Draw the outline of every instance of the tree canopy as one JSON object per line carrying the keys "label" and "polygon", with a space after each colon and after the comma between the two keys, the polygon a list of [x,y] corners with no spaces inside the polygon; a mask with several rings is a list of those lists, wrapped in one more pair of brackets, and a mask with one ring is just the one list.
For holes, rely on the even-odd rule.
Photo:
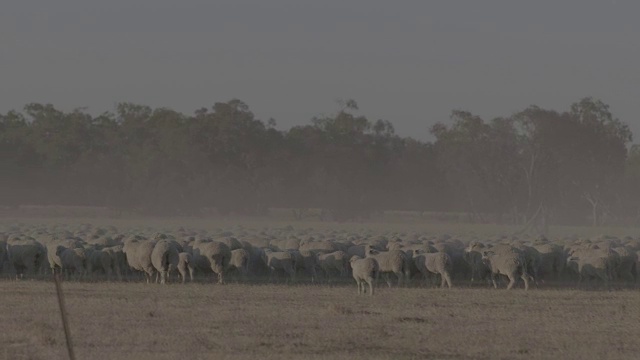
{"label": "tree canopy", "polygon": [[384,210],[407,210],[467,213],[474,221],[582,223],[600,224],[617,221],[637,222],[640,215],[640,150],[631,144],[632,134],[627,125],[612,115],[608,105],[597,99],[583,98],[562,112],[532,106],[508,116],[487,120],[467,111],[453,110],[450,119],[431,126],[432,142],[397,135],[390,120],[371,120],[360,114],[355,100],[342,101],[334,114],[312,118],[308,124],[277,131],[275,120],[257,120],[247,104],[238,99],[217,103],[188,115],[167,109],[120,102],[114,111],[92,116],[82,107],[66,113],[49,104],[28,104],[21,110],[0,115],[0,205],[39,204],[106,206],[155,214],[195,214],[205,208],[215,208],[222,213],[263,214],[273,207],[292,208],[298,216],[307,208],[321,208],[334,220],[346,220]]}

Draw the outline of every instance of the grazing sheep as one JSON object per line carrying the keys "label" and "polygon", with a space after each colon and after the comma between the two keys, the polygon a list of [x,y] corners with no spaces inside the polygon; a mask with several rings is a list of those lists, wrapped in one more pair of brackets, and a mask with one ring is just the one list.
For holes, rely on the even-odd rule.
{"label": "grazing sheep", "polygon": [[374,291],[374,283],[379,270],[377,261],[373,258],[369,257],[364,259],[356,255],[353,255],[350,260],[350,265],[352,269],[352,275],[356,282],[358,295],[366,293],[366,289],[365,284],[368,284],[369,288],[369,295],[373,297]]}
{"label": "grazing sheep", "polygon": [[620,260],[618,266],[614,269],[617,278],[621,279],[629,283],[635,283],[637,276],[637,264],[638,260],[637,253],[630,248],[624,247],[616,247],[611,249],[618,254]]}
{"label": "grazing sheep", "polygon": [[193,253],[193,259],[196,266],[203,266],[202,264],[212,270],[217,276],[218,284],[224,284],[224,275],[225,271],[228,267],[231,257],[231,249],[224,243],[216,241],[209,241],[196,244],[194,244]]}
{"label": "grazing sheep", "polygon": [[416,266],[426,279],[430,273],[441,275],[441,288],[445,287],[452,288],[451,275],[453,263],[449,255],[443,252],[429,253],[421,253],[417,250],[414,250],[414,254],[413,259]]}
{"label": "grazing sheep", "polygon": [[599,279],[603,281],[606,288],[609,288],[609,281],[611,280],[613,271],[610,260],[607,256],[603,256],[595,253],[590,254],[585,254],[578,256],[571,256],[567,261],[567,267],[574,270],[578,275],[578,285],[580,285],[584,279]]}
{"label": "grazing sheep", "polygon": [[106,248],[101,250],[95,249],[86,249],[87,267],[87,274],[92,275],[98,270],[104,273],[108,281],[110,281],[113,272],[117,272],[118,280],[122,280],[121,276],[120,267],[115,256],[113,253],[111,248]]}
{"label": "grazing sheep", "polygon": [[509,278],[509,283],[506,289],[511,289],[518,277],[522,278],[525,284],[525,290],[528,290],[529,286],[529,276],[526,267],[526,261],[522,255],[516,252],[506,252],[498,254],[493,251],[489,250],[483,252],[483,261],[491,271],[491,279],[495,289],[497,289],[496,275],[500,274],[505,275]]}
{"label": "grazing sheep", "polygon": [[292,255],[294,259],[294,267],[296,271],[304,270],[307,274],[311,276],[311,281],[314,282],[317,276],[316,269],[318,262],[317,258],[313,252],[306,250],[288,250]]}
{"label": "grazing sheep", "polygon": [[187,272],[189,275],[191,283],[193,280],[194,266],[193,264],[192,255],[187,252],[182,252],[178,254],[178,262],[177,269],[181,278],[181,282],[184,284],[186,280]]}
{"label": "grazing sheep", "polygon": [[520,251],[526,261],[526,265],[527,271],[529,275],[534,281],[537,287],[539,279],[539,272],[541,260],[541,256],[539,251],[534,247],[529,246],[522,244],[515,244],[514,248]]}
{"label": "grazing sheep", "polygon": [[234,269],[238,271],[242,276],[246,277],[249,272],[249,267],[250,255],[249,251],[248,251],[243,248],[238,249],[231,250],[231,256],[228,269]]}
{"label": "grazing sheep", "polygon": [[63,239],[59,239],[54,236],[46,243],[47,258],[53,274],[62,269],[63,265],[61,260],[58,254],[58,247],[62,247],[70,249],[79,248],[84,246],[84,242],[78,239],[70,237]]}
{"label": "grazing sheep", "polygon": [[318,241],[314,240],[308,241],[309,240],[304,240],[299,243],[299,250],[317,251],[328,252],[333,252],[339,250],[336,245],[336,244],[331,241]]}
{"label": "grazing sheep", "polygon": [[409,261],[403,251],[399,250],[395,250],[384,252],[380,252],[373,250],[367,244],[366,251],[367,258],[373,258],[377,261],[379,270],[378,275],[382,273],[385,277],[388,286],[391,287],[391,282],[388,276],[389,273],[394,273],[398,279],[398,286],[402,285],[406,279],[408,280],[410,276],[410,270]]}
{"label": "grazing sheep", "polygon": [[151,262],[155,269],[160,275],[160,284],[166,284],[168,278],[168,274],[177,268],[179,260],[179,255],[178,245],[175,241],[162,239],[155,244],[151,254]]}
{"label": "grazing sheep", "polygon": [[8,262],[15,271],[16,276],[20,275],[21,279],[25,274],[34,275],[36,274],[46,259],[46,250],[44,246],[34,239],[28,237],[24,238],[18,237],[8,238],[6,245]]}
{"label": "grazing sheep", "polygon": [[71,274],[75,274],[77,279],[83,278],[87,271],[87,260],[86,253],[84,248],[78,248],[70,249],[63,246],[60,244],[56,250],[56,255],[60,258],[61,262],[61,269],[67,276],[68,279]]}
{"label": "grazing sheep", "polygon": [[490,276],[490,270],[482,259],[482,252],[488,248],[484,244],[476,241],[470,243],[468,247],[464,249],[464,253],[463,258],[468,263],[471,270],[471,281],[472,283],[476,281],[486,279],[489,274]]}
{"label": "grazing sheep", "polygon": [[294,259],[290,252],[284,251],[280,251],[276,252],[269,249],[264,249],[262,258],[264,262],[270,271],[270,281],[272,278],[276,271],[282,271],[286,274],[288,274],[291,279],[295,279]]}
{"label": "grazing sheep", "polygon": [[337,251],[325,254],[319,253],[316,255],[317,263],[322,270],[326,276],[330,276],[332,272],[337,271],[341,277],[345,277],[348,272],[347,263],[348,265],[348,256],[346,252],[342,251]]}
{"label": "grazing sheep", "polygon": [[151,254],[153,251],[155,245],[155,241],[145,240],[135,238],[126,240],[123,246],[123,252],[126,256],[127,261],[129,266],[134,270],[143,272],[147,283],[150,283],[155,271],[155,269],[151,260]]}
{"label": "grazing sheep", "polygon": [[226,237],[221,237],[214,240],[223,243],[229,247],[230,251],[243,248],[243,245],[237,238],[228,236]]}
{"label": "grazing sheep", "polygon": [[108,253],[111,259],[111,263],[112,271],[116,273],[119,281],[121,281],[123,276],[131,273],[131,269],[127,262],[126,256],[123,251],[123,245],[116,245],[118,246],[113,246],[102,249],[101,251]]}
{"label": "grazing sheep", "polygon": [[556,280],[559,280],[564,271],[566,263],[566,255],[561,245],[549,243],[540,243],[533,246],[539,253],[540,258],[538,274],[539,278],[543,280],[552,277]]}

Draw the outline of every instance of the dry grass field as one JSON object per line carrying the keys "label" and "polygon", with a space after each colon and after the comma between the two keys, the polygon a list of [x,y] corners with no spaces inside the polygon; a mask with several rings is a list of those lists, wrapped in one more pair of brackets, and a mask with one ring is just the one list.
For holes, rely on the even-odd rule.
{"label": "dry grass field", "polygon": [[[518,290],[501,290],[460,288],[449,290],[416,288],[396,289],[380,288],[375,297],[357,296],[355,286],[305,285],[301,286],[232,284],[228,285],[198,284],[160,286],[135,283],[88,283],[64,282],[64,287],[77,359],[453,359],[638,359],[639,350],[640,292],[636,291]],[[53,283],[46,281],[2,281],[0,285],[2,300],[0,343],[0,359],[65,359],[64,337]]]}
{"label": "dry grass field", "polygon": [[[357,296],[354,281],[333,285],[232,283],[223,286],[207,283],[152,285],[134,282],[117,283],[69,281],[63,284],[77,359],[432,359],[637,359],[640,355],[640,290],[628,289],[587,291],[553,287],[532,288],[528,293],[520,288],[511,291],[459,286],[451,290],[429,289],[418,286],[407,288],[380,288],[374,297]],[[0,280],[0,325],[0,359],[66,359],[64,335],[53,282],[48,280],[9,280],[5,277]],[[436,224],[422,223],[418,220],[343,224],[266,219],[139,219],[35,217],[18,219],[4,218],[0,224],[77,224],[114,225],[120,228],[175,228],[179,226],[208,229],[233,227],[239,224],[255,229],[292,226],[298,229],[330,229],[354,231],[420,231],[438,234],[446,233],[467,236],[490,236],[513,233],[515,228],[490,225]],[[637,229],[611,228],[552,228],[553,235],[637,235]]]}

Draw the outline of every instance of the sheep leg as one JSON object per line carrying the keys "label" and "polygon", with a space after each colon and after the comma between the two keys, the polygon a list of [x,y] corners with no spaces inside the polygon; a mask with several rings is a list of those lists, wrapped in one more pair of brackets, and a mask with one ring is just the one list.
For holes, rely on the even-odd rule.
{"label": "sheep leg", "polygon": [[404,285],[404,275],[401,271],[395,273],[398,279],[398,287],[400,287]]}
{"label": "sheep leg", "polygon": [[508,290],[512,289],[514,285],[516,280],[514,275],[513,274],[509,274],[511,275],[508,275],[509,281],[509,285],[508,283],[507,290]]}
{"label": "sheep leg", "polygon": [[448,272],[445,272],[441,273],[442,280],[441,287],[444,288],[445,284],[445,282],[449,289],[452,287],[451,278],[450,274]]}
{"label": "sheep leg", "polygon": [[491,274],[491,280],[495,289],[497,289],[498,288],[496,280],[496,275],[493,271]]}
{"label": "sheep leg", "polygon": [[387,284],[389,288],[392,286],[391,283],[390,278],[388,273],[384,273],[384,277]]}
{"label": "sheep leg", "polygon": [[529,276],[525,271],[522,276],[521,278],[523,279],[525,286],[525,290],[528,290],[529,288]]}

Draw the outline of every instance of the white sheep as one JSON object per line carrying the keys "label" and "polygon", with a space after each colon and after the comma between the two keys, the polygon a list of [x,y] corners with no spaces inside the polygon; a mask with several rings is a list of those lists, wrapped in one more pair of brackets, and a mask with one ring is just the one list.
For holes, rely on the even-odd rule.
{"label": "white sheep", "polygon": [[368,244],[366,250],[366,258],[373,258],[377,261],[379,270],[377,276],[382,273],[385,277],[388,286],[391,287],[391,282],[388,276],[389,273],[394,273],[398,279],[398,286],[400,286],[404,283],[405,279],[408,280],[410,276],[410,265],[405,253],[400,250],[395,250],[384,252],[377,252],[376,250],[372,250]]}
{"label": "white sheep", "polygon": [[374,291],[374,282],[377,277],[379,269],[377,261],[373,258],[369,257],[364,259],[356,255],[351,257],[350,262],[352,270],[352,275],[356,282],[357,286],[357,294],[366,293],[366,289],[365,284],[368,284],[369,288],[369,295],[373,297]]}

